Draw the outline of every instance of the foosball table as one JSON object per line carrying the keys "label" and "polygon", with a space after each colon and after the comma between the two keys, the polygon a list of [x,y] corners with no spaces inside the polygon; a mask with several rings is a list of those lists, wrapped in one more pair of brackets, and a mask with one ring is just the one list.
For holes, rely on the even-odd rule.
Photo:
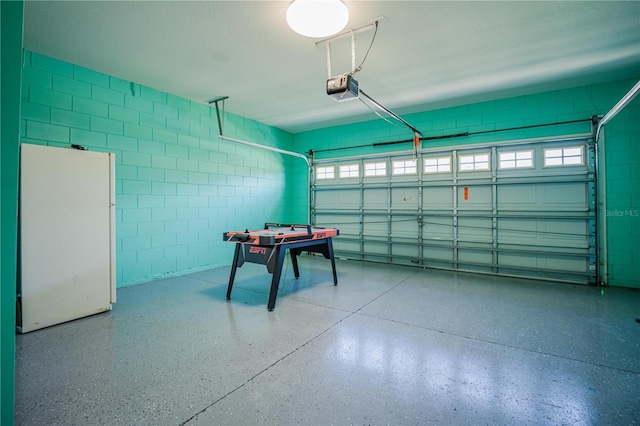
{"label": "foosball table", "polygon": [[272,276],[268,305],[268,311],[274,310],[283,265],[287,249],[290,253],[295,278],[300,278],[297,257],[303,251],[322,254],[325,258],[331,261],[334,285],[338,284],[332,244],[332,237],[339,236],[339,230],[335,228],[315,227],[309,225],[266,223],[264,228],[259,230],[232,231],[223,233],[223,239],[236,244],[226,297],[229,301],[237,269],[247,262],[266,265],[268,271]]}

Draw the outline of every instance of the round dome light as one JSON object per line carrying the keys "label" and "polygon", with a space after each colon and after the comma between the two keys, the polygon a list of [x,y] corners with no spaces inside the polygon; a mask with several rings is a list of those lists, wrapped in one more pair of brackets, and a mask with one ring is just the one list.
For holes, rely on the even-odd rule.
{"label": "round dome light", "polygon": [[331,36],[341,31],[348,24],[349,14],[346,6],[341,0],[294,0],[287,9],[286,18],[288,25],[296,32],[304,36],[318,38]]}

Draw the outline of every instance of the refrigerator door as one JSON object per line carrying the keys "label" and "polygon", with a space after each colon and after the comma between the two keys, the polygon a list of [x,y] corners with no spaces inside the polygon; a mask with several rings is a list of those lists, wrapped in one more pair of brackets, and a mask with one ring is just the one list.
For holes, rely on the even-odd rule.
{"label": "refrigerator door", "polygon": [[23,333],[109,310],[115,301],[114,244],[113,154],[26,144],[22,144],[20,177],[21,297],[22,324],[19,331]]}

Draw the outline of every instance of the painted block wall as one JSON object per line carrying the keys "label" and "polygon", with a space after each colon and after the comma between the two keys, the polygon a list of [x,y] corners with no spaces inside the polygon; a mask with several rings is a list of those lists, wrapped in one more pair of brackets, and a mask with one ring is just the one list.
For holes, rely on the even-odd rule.
{"label": "painted block wall", "polygon": [[[608,265],[609,283],[613,285],[640,288],[640,97],[637,97],[605,126],[606,184],[606,194],[607,202],[605,211],[608,235]],[[626,94],[638,80],[620,84]],[[622,96],[611,100],[618,101]]]}
{"label": "painted block wall", "polygon": [[18,190],[19,126],[21,66],[23,27],[23,1],[8,2],[3,0],[0,4],[0,24],[2,28],[0,43],[0,125],[0,249],[0,425],[14,425],[15,344],[16,286]]}
{"label": "painted block wall", "polygon": [[[265,222],[291,222],[292,196],[287,193],[287,165],[290,160],[281,154],[218,139],[218,126],[215,110],[208,105],[188,100],[52,58],[26,51],[24,57],[21,113],[21,142],[66,147],[76,143],[94,151],[116,152],[116,250],[117,286],[121,287],[154,279],[230,264],[233,253],[233,245],[222,241],[222,232],[263,226]],[[224,132],[226,136],[288,150],[293,137],[285,132],[245,118],[225,113]]]}
{"label": "painted block wall", "polygon": [[[436,137],[467,132],[471,133],[563,122],[580,121],[573,123],[477,134],[472,136],[424,141],[421,147],[453,147],[467,144],[542,137],[561,134],[585,133],[591,131],[590,116],[606,114],[630,89],[638,80],[634,79],[533,94],[405,115],[404,119],[423,132],[423,137]],[[634,215],[640,208],[640,123],[638,99],[605,127],[608,205],[607,210],[629,212],[626,216],[608,216],[609,233],[607,242],[609,270],[608,285],[640,288],[640,218]],[[398,141],[413,138],[408,129],[394,126],[380,119],[294,134],[294,143],[298,152],[314,150],[318,159],[403,151],[411,152],[412,143],[372,147],[373,143]],[[321,152],[330,148],[347,148],[337,151]]]}

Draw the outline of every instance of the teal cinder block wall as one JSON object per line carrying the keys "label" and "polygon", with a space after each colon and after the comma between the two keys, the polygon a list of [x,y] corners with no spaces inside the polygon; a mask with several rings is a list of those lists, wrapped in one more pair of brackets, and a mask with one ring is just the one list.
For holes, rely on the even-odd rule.
{"label": "teal cinder block wall", "polygon": [[[640,97],[636,97],[630,104],[617,115],[605,127],[606,184],[606,202],[605,212],[607,224],[607,248],[609,283],[613,285],[640,288]],[[620,82],[618,90],[629,89],[638,81]]]}
{"label": "teal cinder block wall", "polygon": [[[606,114],[633,86],[639,79],[631,79],[562,90],[545,92],[406,115],[402,117],[421,131],[424,137],[435,137],[460,134],[465,132],[478,134],[468,136],[424,141],[422,147],[452,147],[475,143],[482,143],[591,132],[590,116]],[[603,210],[608,224],[607,249],[608,285],[640,288],[640,192],[640,98],[637,98],[605,127],[605,136],[607,206]],[[380,119],[294,134],[294,145],[299,152],[316,151],[316,159],[356,156],[367,154],[402,151],[411,152],[412,143],[372,147],[374,143],[398,141],[412,138],[412,134],[405,128],[392,125]],[[566,124],[493,132],[499,130],[561,122]],[[345,148],[337,151],[321,152],[332,148]]]}
{"label": "teal cinder block wall", "polygon": [[[91,149],[117,152],[117,257],[118,285],[122,286],[189,271],[229,264],[231,248],[218,239],[224,230],[258,226],[267,221],[306,223],[308,215],[308,167],[300,159],[217,139],[217,123],[213,108],[143,86],[30,52],[26,52],[23,74],[21,142],[66,146],[75,142]],[[471,136],[425,141],[422,147],[439,147],[589,132],[591,116],[604,114],[634,85],[635,79],[534,94],[406,115],[406,119],[422,131],[425,137],[438,137],[466,132],[479,133]],[[605,128],[607,171],[612,171],[607,181],[608,265],[608,284],[640,288],[639,229],[634,215],[638,207],[637,136],[638,108],[636,100]],[[293,135],[257,122],[226,113],[225,118],[225,135],[303,153],[337,147],[350,148],[327,153],[317,152],[315,157],[350,156],[410,149],[412,144],[372,147],[374,143],[410,139],[408,131],[379,119],[348,125],[331,127]],[[562,125],[494,132],[499,130],[567,121]]]}
{"label": "teal cinder block wall", "polygon": [[18,193],[19,138],[22,40],[23,36],[23,1],[1,1],[0,6],[1,43],[0,76],[1,87],[0,94],[0,129],[0,184],[0,313],[0,425],[12,425],[14,421],[15,343],[16,288]]}
{"label": "teal cinder block wall", "polygon": [[[24,56],[21,113],[21,142],[65,147],[77,143],[90,150],[116,152],[116,262],[118,287],[231,263],[233,246],[221,240],[224,231],[261,227],[267,222],[295,222],[296,199],[288,190],[293,177],[287,175],[288,164],[298,159],[270,151],[218,139],[218,125],[215,110],[208,105],[195,102],[55,59],[27,51]],[[226,136],[287,150],[291,147],[292,134],[225,112],[224,131]]]}

